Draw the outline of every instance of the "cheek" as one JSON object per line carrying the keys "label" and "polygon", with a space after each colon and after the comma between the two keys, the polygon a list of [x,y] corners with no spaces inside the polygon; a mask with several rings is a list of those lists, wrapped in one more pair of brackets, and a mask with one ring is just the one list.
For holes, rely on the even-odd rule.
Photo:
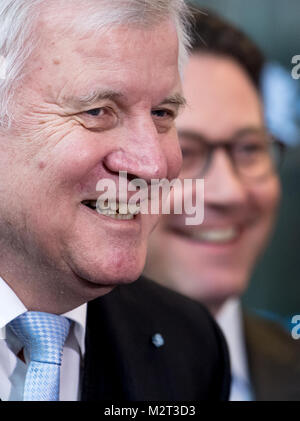
{"label": "cheek", "polygon": [[256,206],[261,213],[271,217],[275,214],[278,207],[281,194],[280,182],[277,176],[273,176],[273,177],[269,179],[262,183],[258,184],[249,189],[249,195],[252,201]]}
{"label": "cheek", "polygon": [[102,134],[96,134],[87,132],[84,128],[77,127],[73,130],[52,148],[51,152],[44,156],[49,165],[53,166],[58,174],[62,174],[62,179],[64,175],[71,184],[79,180],[82,180],[83,176],[89,173],[97,167],[100,174],[96,174],[100,179],[103,175],[99,169],[99,162],[111,151],[114,139],[108,138]]}

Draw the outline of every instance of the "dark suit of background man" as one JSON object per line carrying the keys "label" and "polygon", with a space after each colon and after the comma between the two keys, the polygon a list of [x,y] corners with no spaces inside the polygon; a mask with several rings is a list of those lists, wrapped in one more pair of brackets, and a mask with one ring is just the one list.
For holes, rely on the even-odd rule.
{"label": "dark suit of background man", "polygon": [[[201,306],[142,279],[131,285],[143,270],[148,236],[157,221],[157,215],[119,214],[118,209],[106,209],[102,201],[96,210],[97,181],[105,179],[118,183],[120,170],[127,173],[126,185],[133,178],[141,178],[149,184],[151,179],[175,179],[180,169],[181,157],[174,121],[183,103],[178,65],[182,66],[185,54],[184,1],[161,1],[113,0],[109,2],[89,0],[68,1],[2,0],[0,6],[0,52],[6,75],[0,80],[0,251],[0,321],[4,340],[0,341],[0,399],[5,400],[96,400],[100,399],[159,400],[223,400],[227,398],[229,378],[226,345],[215,322]],[[117,205],[125,205],[118,196]],[[49,341],[44,332],[51,334]]]}
{"label": "dark suit of background man", "polygon": [[[263,251],[273,226],[280,195],[280,185],[277,169],[282,156],[282,145],[269,134],[265,126],[259,85],[264,59],[256,46],[242,32],[209,11],[205,14],[195,8],[192,23],[192,52],[185,70],[183,88],[188,105],[176,122],[183,154],[183,164],[180,178],[205,178],[204,223],[193,228],[183,225],[184,215],[164,215],[150,239],[149,254],[146,274],[160,283],[199,301],[205,304],[218,320],[228,342],[232,369],[231,400],[300,400],[300,345],[277,324],[248,313],[241,305],[239,298],[246,288],[256,261]],[[194,201],[196,192],[192,192]]]}

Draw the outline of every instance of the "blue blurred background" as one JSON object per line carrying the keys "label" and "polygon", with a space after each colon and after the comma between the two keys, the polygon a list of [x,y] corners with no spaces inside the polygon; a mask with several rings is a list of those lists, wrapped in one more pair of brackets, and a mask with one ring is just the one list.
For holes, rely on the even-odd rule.
{"label": "blue blurred background", "polygon": [[294,66],[291,61],[293,56],[300,54],[300,0],[294,0],[227,0],[195,0],[190,3],[214,10],[231,22],[243,29],[260,47],[267,58],[268,62],[262,82],[266,112],[266,120],[271,132],[279,137],[289,146],[281,174],[283,190],[283,196],[279,214],[278,223],[271,244],[257,266],[252,278],[250,286],[243,299],[245,305],[252,309],[283,321],[288,326],[293,314],[300,314],[300,80],[294,80],[291,75],[291,71]]}

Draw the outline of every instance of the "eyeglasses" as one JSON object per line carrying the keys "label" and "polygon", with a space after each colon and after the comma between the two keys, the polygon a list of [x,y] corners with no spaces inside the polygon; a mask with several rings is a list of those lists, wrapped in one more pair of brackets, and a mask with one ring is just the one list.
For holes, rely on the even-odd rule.
{"label": "eyeglasses", "polygon": [[181,174],[183,178],[196,178],[203,177],[211,166],[215,150],[220,148],[226,151],[237,174],[242,178],[257,179],[262,178],[270,174],[279,169],[283,161],[285,146],[282,142],[276,139],[265,130],[246,130],[237,133],[232,139],[216,141],[212,143],[196,133],[187,131],[179,131],[179,136],[183,158],[183,162]]}

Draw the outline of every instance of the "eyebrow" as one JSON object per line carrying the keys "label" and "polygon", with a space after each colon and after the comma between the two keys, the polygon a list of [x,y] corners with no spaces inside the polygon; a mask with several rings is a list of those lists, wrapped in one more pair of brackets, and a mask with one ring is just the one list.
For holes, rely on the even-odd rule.
{"label": "eyebrow", "polygon": [[185,107],[187,102],[185,98],[179,93],[175,93],[175,94],[169,96],[164,99],[159,105],[163,105],[172,104],[177,106],[178,108]]}
{"label": "eyebrow", "polygon": [[[116,101],[124,98],[124,94],[120,92],[111,90],[94,90],[88,94],[80,96],[72,96],[63,98],[64,104],[69,104],[76,107],[88,107],[98,102],[109,99],[109,100]],[[169,96],[162,100],[158,105],[160,106],[170,104],[177,106],[179,108],[186,106],[186,101],[184,97],[179,93],[174,94]]]}
{"label": "eyebrow", "polygon": [[97,102],[108,99],[115,101],[120,98],[124,96],[122,93],[116,91],[110,90],[93,90],[88,94],[80,96],[75,96],[65,97],[64,99],[64,103],[66,103],[76,107],[86,107],[91,106]]}

